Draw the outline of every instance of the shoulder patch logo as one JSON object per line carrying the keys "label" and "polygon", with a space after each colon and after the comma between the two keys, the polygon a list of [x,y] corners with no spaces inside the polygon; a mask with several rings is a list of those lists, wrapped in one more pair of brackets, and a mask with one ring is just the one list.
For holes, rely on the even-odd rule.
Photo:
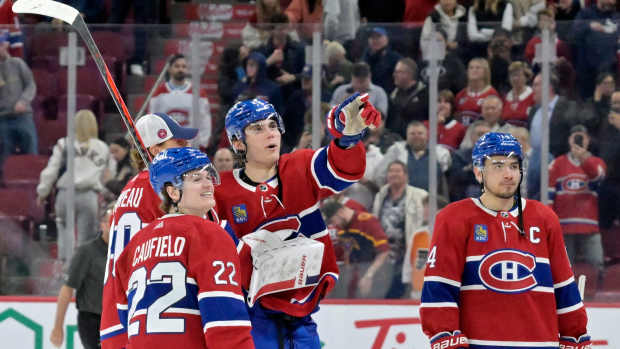
{"label": "shoulder patch logo", "polygon": [[238,224],[248,222],[247,209],[245,204],[240,204],[238,205],[234,205],[232,208],[232,213],[234,218],[234,222]]}
{"label": "shoulder patch logo", "polygon": [[482,224],[477,224],[475,225],[474,226],[474,241],[481,242],[487,242],[488,240],[488,230],[486,225]]}

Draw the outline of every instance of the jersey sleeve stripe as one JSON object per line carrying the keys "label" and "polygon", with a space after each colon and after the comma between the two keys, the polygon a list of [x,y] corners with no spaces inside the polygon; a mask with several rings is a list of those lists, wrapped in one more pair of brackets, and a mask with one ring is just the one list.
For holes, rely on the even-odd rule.
{"label": "jersey sleeve stripe", "polygon": [[574,278],[572,275],[570,278],[564,281],[555,284],[552,286],[556,289],[561,288],[574,282]]}
{"label": "jersey sleeve stripe", "polygon": [[429,281],[430,282],[439,282],[443,283],[459,288],[461,287],[461,283],[457,281],[450,279],[438,276],[425,276],[424,279],[425,282]]}
{"label": "jersey sleeve stripe", "polygon": [[563,287],[555,289],[555,295],[556,305],[557,309],[561,309],[570,307],[580,303],[581,299],[578,289],[577,285],[575,283],[571,283]]}
{"label": "jersey sleeve stripe", "polygon": [[345,189],[353,183],[353,180],[348,180],[339,176],[332,168],[328,161],[328,148],[325,147],[314,153],[311,165],[311,169],[313,177],[320,189],[328,189],[336,193]]}
{"label": "jersey sleeve stripe", "polygon": [[198,294],[198,300],[200,301],[206,298],[223,297],[231,298],[245,302],[245,300],[243,296],[235,293],[234,292],[222,291],[211,291],[207,292],[202,292]]}
{"label": "jersey sleeve stripe", "polygon": [[102,338],[102,340],[104,336],[111,337],[117,335],[115,334],[119,334],[115,332],[125,332],[123,325],[120,324],[120,323],[114,326],[110,327],[109,327],[100,331],[100,335]]}
{"label": "jersey sleeve stripe", "polygon": [[557,309],[556,313],[559,315],[568,313],[579,309],[583,307],[583,303],[581,302],[569,307],[558,309]]}
{"label": "jersey sleeve stripe", "polygon": [[100,331],[100,340],[103,341],[120,335],[124,335],[126,332],[125,328],[121,325],[119,323],[119,325],[103,330],[105,331]]}
{"label": "jersey sleeve stripe", "polygon": [[420,306],[422,308],[443,308],[445,307],[458,308],[458,304],[454,302],[433,302],[431,303],[421,303]]}
{"label": "jersey sleeve stripe", "polygon": [[244,320],[242,321],[219,321],[208,323],[203,326],[203,331],[206,332],[209,328],[218,327],[251,327],[251,324],[249,320]]}
{"label": "jersey sleeve stripe", "polygon": [[422,296],[422,303],[439,303],[446,302],[453,303],[458,302],[460,292],[460,288],[454,285],[442,282],[434,281],[427,281],[426,277],[423,285]]}
{"label": "jersey sleeve stripe", "polygon": [[213,323],[234,321],[249,320],[249,318],[243,298],[239,299],[233,298],[227,295],[223,296],[219,296],[211,295],[213,296],[203,297],[199,302],[199,307],[203,326]]}

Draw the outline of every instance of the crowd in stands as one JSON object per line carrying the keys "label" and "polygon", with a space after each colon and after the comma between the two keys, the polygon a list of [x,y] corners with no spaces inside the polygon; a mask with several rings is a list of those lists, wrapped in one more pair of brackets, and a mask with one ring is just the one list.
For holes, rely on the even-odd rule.
{"label": "crowd in stands", "polygon": [[[257,97],[271,102],[282,117],[285,125],[282,149],[286,152],[311,147],[312,62],[307,59],[313,31],[318,30],[323,34],[323,57],[320,74],[322,114],[354,93],[369,93],[370,101],[383,115],[383,126],[366,134],[367,163],[365,177],[337,198],[322,206],[341,262],[342,283],[333,295],[342,297],[397,298],[419,297],[419,268],[424,249],[413,243],[418,231],[428,233],[429,166],[436,166],[439,205],[480,195],[481,187],[472,173],[471,150],[477,138],[490,131],[511,133],[521,141],[524,156],[521,196],[539,200],[542,138],[542,110],[547,107],[549,119],[549,165],[549,203],[560,218],[571,262],[585,261],[596,268],[600,286],[605,278],[605,266],[618,262],[619,255],[608,255],[601,232],[620,227],[620,212],[615,205],[620,195],[620,94],[616,89],[620,14],[615,0],[582,1],[502,0],[388,0],[255,0],[253,15],[244,23],[238,39],[229,41],[219,57],[215,90],[208,93],[200,88],[201,110],[197,118],[190,118],[192,89],[185,55],[171,56],[167,81],[159,87],[149,106],[149,112],[165,112],[184,125],[199,127],[201,138],[195,145],[207,152],[221,172],[234,168],[236,160],[223,129],[225,112],[237,101]],[[21,81],[11,106],[4,102],[6,87],[0,87],[0,126],[9,121],[4,112],[28,114],[35,93],[31,74],[23,60],[2,53],[14,44],[8,34],[0,35],[0,74],[7,84],[14,84],[7,74],[15,74]],[[135,172],[129,162],[130,146],[122,137],[100,148],[105,166],[88,176],[101,181],[88,187],[111,201]],[[130,2],[134,4],[134,23],[153,23],[167,16],[141,10],[149,1],[110,1],[112,14],[102,17],[103,1],[78,2],[89,6],[80,10],[92,24],[106,21],[124,22]],[[446,45],[445,56],[439,61],[437,147],[429,150],[429,82],[428,43],[433,33]],[[549,84],[549,106],[542,106],[541,55],[536,51],[544,28],[548,28],[555,47]],[[129,74],[143,75],[149,39],[144,26],[136,26],[134,55],[128,58]],[[60,191],[55,194],[56,200],[62,197],[62,175],[49,176],[49,167],[42,174],[38,199],[45,198],[54,184]],[[4,141],[3,153],[36,153],[36,134],[23,145]],[[57,142],[50,165],[62,155],[63,140]],[[76,156],[88,151],[78,135]],[[429,165],[430,150],[437,154],[437,165]],[[331,137],[321,129],[322,145]],[[91,209],[92,198],[80,209]],[[94,213],[88,224],[94,226]]]}

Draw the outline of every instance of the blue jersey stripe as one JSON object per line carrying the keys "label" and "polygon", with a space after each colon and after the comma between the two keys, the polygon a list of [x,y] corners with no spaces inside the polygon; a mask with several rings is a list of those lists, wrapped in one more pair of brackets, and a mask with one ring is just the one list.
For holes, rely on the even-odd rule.
{"label": "blue jersey stripe", "polygon": [[318,208],[310,213],[300,218],[301,224],[301,232],[304,236],[309,237],[317,233],[325,230],[326,226],[323,220],[320,210]]}
{"label": "blue jersey stripe", "polygon": [[[465,264],[462,280],[462,286],[483,285],[478,272],[480,261],[470,261]],[[545,263],[537,262],[534,270],[533,275],[537,282],[537,286],[548,287],[553,287],[553,282],[550,268],[549,264]]]}
{"label": "blue jersey stripe", "polygon": [[421,299],[422,303],[450,302],[456,302],[458,305],[460,290],[458,287],[447,284],[442,282],[434,281],[424,281]]}
{"label": "blue jersey stripe", "polygon": [[331,189],[336,192],[339,192],[345,189],[353,183],[353,181],[348,181],[342,180],[336,177],[334,173],[328,168],[328,157],[327,155],[328,151],[326,146],[318,151],[313,160],[312,164],[314,173],[318,182],[321,187],[327,187]]}
{"label": "blue jersey stripe", "polygon": [[249,320],[245,303],[241,300],[227,297],[207,297],[199,300],[199,307],[202,319],[202,327],[207,323],[217,321],[244,320]]}
{"label": "blue jersey stripe", "polygon": [[577,304],[581,301],[581,297],[580,297],[577,285],[574,281],[568,284],[568,285],[555,289],[555,295],[556,305],[557,309],[567,308],[573,306]]}

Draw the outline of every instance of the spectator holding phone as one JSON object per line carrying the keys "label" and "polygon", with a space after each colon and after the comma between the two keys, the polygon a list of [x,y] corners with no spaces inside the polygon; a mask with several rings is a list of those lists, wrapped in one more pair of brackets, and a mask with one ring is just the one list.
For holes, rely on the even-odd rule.
{"label": "spectator holding phone", "polygon": [[606,173],[606,163],[600,158],[592,155],[588,150],[590,139],[586,127],[582,125],[576,125],[571,128],[568,140],[570,151],[554,160],[549,167],[549,195],[551,206],[559,217],[564,236],[568,256],[572,265],[580,255],[590,264],[597,268],[601,277],[603,269],[603,251],[599,226],[598,203],[597,190]]}

